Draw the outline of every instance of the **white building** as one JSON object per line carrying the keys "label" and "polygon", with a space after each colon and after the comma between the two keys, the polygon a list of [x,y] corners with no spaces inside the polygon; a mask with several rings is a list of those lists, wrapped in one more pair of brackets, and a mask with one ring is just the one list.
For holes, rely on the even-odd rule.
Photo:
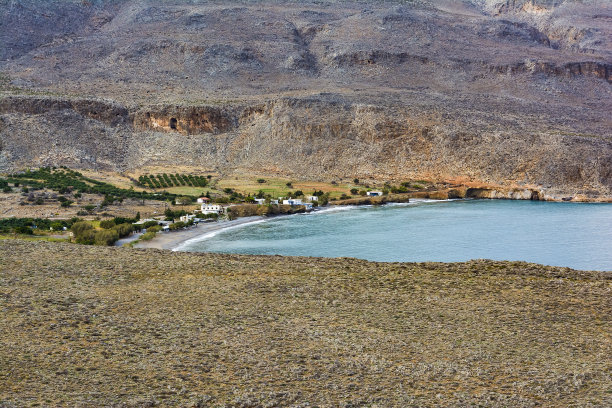
{"label": "white building", "polygon": [[307,201],[313,202],[317,201],[318,203],[318,197],[316,196],[308,196],[306,197]]}
{"label": "white building", "polygon": [[270,200],[270,204],[274,204],[277,205],[279,204],[279,200]]}
{"label": "white building", "polygon": [[254,199],[256,204],[261,205],[265,204],[265,199],[263,198],[256,198]]}
{"label": "white building", "polygon": [[283,205],[290,205],[292,206],[303,205],[303,203],[301,199],[285,199],[287,200],[283,200]]}
{"label": "white building", "polygon": [[200,204],[209,202],[211,200],[207,197],[201,197],[197,199],[197,203],[201,203]]}
{"label": "white building", "polygon": [[202,214],[206,215],[209,214],[221,214],[224,212],[224,208],[220,205],[216,204],[202,204],[201,209]]}
{"label": "white building", "polygon": [[382,192],[380,191],[368,191],[367,194],[367,196],[375,197],[378,196],[382,196]]}
{"label": "white building", "polygon": [[[187,214],[187,215],[182,216],[179,218],[181,222],[188,223],[190,220],[195,219],[195,215],[191,214]],[[194,221],[195,223],[195,220]]]}

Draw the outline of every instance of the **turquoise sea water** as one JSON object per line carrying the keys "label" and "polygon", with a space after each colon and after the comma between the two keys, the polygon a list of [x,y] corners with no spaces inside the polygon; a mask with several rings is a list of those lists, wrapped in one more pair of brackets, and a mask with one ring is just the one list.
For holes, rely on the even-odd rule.
{"label": "turquoise sea water", "polygon": [[583,269],[612,271],[612,204],[558,203],[502,200],[465,200],[434,202],[421,200],[405,204],[394,204],[378,207],[342,207],[309,214],[274,218],[194,239],[182,245],[178,250],[189,251],[252,254],[271,254],[328,257],[353,257],[376,261],[436,261],[451,262],[482,258],[501,260],[518,260]]}

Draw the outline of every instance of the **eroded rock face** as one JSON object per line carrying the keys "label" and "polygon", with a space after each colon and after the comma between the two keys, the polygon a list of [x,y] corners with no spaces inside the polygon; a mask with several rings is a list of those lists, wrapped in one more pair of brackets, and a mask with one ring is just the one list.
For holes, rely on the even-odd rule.
{"label": "eroded rock face", "polygon": [[216,107],[201,107],[194,106],[190,107],[152,107],[138,111],[133,114],[133,125],[136,130],[148,130],[170,132],[176,132],[184,134],[195,134],[208,133],[217,134],[227,132],[235,129],[237,125],[236,114],[232,110]]}
{"label": "eroded rock face", "polygon": [[[314,180],[351,179],[355,177],[383,181],[409,179],[447,180],[458,178],[503,186],[517,183],[544,186],[551,194],[597,196],[612,195],[612,142],[599,138],[527,131],[522,135],[506,132],[471,129],[456,122],[452,113],[443,116],[411,111],[401,106],[381,106],[329,100],[322,98],[286,98],[248,106],[228,106],[224,108],[198,107],[183,108],[151,106],[133,111],[111,104],[106,105],[108,112],[98,111],[101,105],[82,101],[69,102],[47,99],[48,109],[44,109],[43,100],[21,101],[17,98],[1,101],[0,152],[0,171],[12,171],[31,166],[66,166],[121,171],[153,166],[161,167],[188,166],[201,170],[236,171],[286,176]],[[493,189],[448,192],[448,198],[461,197],[534,199],[534,189],[497,188]],[[95,106],[99,119],[92,117],[91,106]],[[172,117],[177,117],[176,130],[170,126]]]}
{"label": "eroded rock face", "polygon": [[[48,165],[126,170],[152,166],[191,166],[196,169],[253,172],[311,179],[363,178],[383,181],[408,178],[439,180],[459,178],[507,187],[533,185],[544,187],[541,197],[612,194],[612,136],[610,132],[612,51],[611,6],[609,1],[515,0],[435,0],[368,2],[245,2],[238,6],[233,1],[187,2],[104,0],[78,2],[22,0],[0,9],[1,38],[8,46],[0,50],[0,90],[3,94],[82,95],[67,98],[10,96],[0,98],[0,171]],[[530,192],[495,190],[524,199]]]}

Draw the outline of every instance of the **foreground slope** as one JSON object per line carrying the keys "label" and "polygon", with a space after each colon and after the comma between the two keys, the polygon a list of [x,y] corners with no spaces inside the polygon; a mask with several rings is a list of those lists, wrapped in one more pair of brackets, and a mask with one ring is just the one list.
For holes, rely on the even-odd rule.
{"label": "foreground slope", "polygon": [[405,406],[610,406],[611,400],[611,275],[515,262],[476,261],[457,264],[382,264],[355,260],[195,254],[13,241],[0,241],[0,406],[97,406]]}
{"label": "foreground slope", "polygon": [[280,175],[320,180],[361,178],[380,181],[424,178],[434,180],[461,179],[488,183],[534,185],[551,195],[612,196],[612,78],[612,5],[605,0],[571,1],[318,1],[314,2],[268,1],[72,1],[0,0],[0,40],[7,44],[0,52],[0,171],[14,171],[30,166],[54,165],[122,171],[140,171],[155,166],[170,168],[179,164],[197,169]]}

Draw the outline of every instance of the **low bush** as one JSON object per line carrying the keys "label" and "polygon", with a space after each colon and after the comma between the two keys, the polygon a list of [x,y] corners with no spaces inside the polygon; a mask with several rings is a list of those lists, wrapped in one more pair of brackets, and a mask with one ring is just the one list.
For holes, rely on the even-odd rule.
{"label": "low bush", "polygon": [[147,230],[147,232],[143,234],[140,238],[140,240],[147,241],[152,239],[156,236],[156,232]]}
{"label": "low bush", "polygon": [[94,233],[94,244],[104,246],[112,246],[119,238],[119,233],[115,230],[99,230]]}
{"label": "low bush", "polygon": [[18,234],[22,234],[33,235],[33,229],[29,227],[25,226],[17,226],[14,231]]}
{"label": "low bush", "polygon": [[129,235],[134,231],[134,227],[132,224],[128,223],[122,223],[124,224],[117,225],[112,228],[118,235],[121,238],[125,237]]}
{"label": "low bush", "polygon": [[186,225],[184,222],[180,221],[169,225],[169,229],[172,230],[177,230],[185,227]]}
{"label": "low bush", "polygon": [[114,220],[104,220],[100,222],[100,227],[104,229],[110,229],[114,227],[116,225]]}
{"label": "low bush", "polygon": [[71,226],[71,230],[75,236],[76,237],[89,230],[93,230],[93,228],[92,224],[86,221],[78,221],[80,222],[76,222]]}

